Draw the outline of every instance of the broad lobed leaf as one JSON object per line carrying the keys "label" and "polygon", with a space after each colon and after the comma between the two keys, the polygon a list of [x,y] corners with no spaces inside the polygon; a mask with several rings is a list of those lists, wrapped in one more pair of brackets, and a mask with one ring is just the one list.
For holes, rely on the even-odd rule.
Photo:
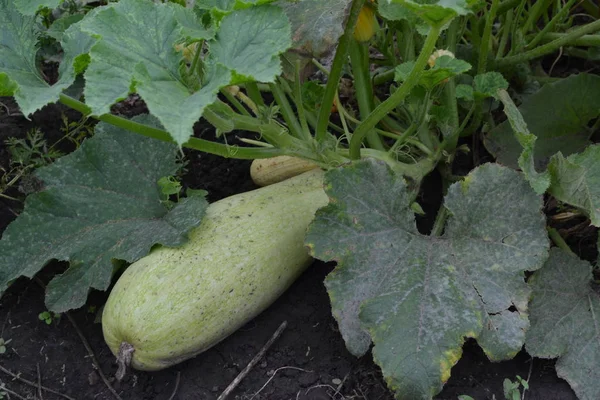
{"label": "broad lobed leaf", "polygon": [[429,26],[442,26],[458,15],[467,15],[471,13],[481,5],[481,1],[475,0],[436,0],[432,1],[426,0],[383,0],[392,5],[386,7],[385,11],[388,16],[392,16],[396,19],[403,19],[403,9],[417,16],[425,21]]}
{"label": "broad lobed leaf", "polygon": [[548,169],[552,182],[548,192],[559,200],[577,207],[583,211],[590,218],[592,225],[600,227],[600,145],[596,144],[587,147],[582,153],[573,154],[565,158],[560,152],[552,157]]}
{"label": "broad lobed leaf", "polygon": [[[586,128],[590,120],[600,115],[600,76],[582,73],[568,77],[557,82],[544,85],[541,89],[526,99],[518,108],[530,132],[538,138],[533,152],[535,167],[539,169],[544,169],[553,155],[560,151],[566,156],[583,150],[589,143],[590,134]],[[497,158],[497,162],[514,168],[518,167],[518,160],[522,152],[523,148],[515,137],[509,120],[495,127],[485,138],[484,143],[487,149]]]}
{"label": "broad lobed leaf", "polygon": [[532,356],[546,358],[559,358],[556,364],[557,375],[567,381],[581,400],[595,400],[600,398],[600,371],[597,367],[600,363],[600,329],[597,316],[600,315],[600,297],[597,286],[593,281],[592,266],[588,263],[557,248],[552,248],[549,259],[543,268],[535,273],[529,280],[532,290],[532,299],[530,305],[530,315],[531,325],[526,338],[526,349]]}
{"label": "broad lobed leaf", "polygon": [[351,6],[351,0],[303,0],[297,1],[279,0],[275,3],[284,10],[291,23],[293,46],[293,51],[308,57],[318,58],[327,55],[337,44],[344,30],[344,26]]}
{"label": "broad lobed leaf", "polygon": [[527,305],[529,290],[524,280],[524,271],[540,269],[547,256],[548,243],[542,211],[542,199],[534,193],[520,174],[495,164],[486,164],[474,170],[463,182],[451,185],[444,204],[451,214],[444,235],[439,238],[418,234],[410,206],[411,201],[402,178],[383,164],[368,160],[354,163],[348,167],[330,171],[326,176],[326,190],[331,203],[319,211],[308,232],[306,241],[315,257],[327,261],[336,260],[339,266],[325,279],[334,314],[348,348],[355,355],[365,354],[372,339],[374,360],[380,365],[389,387],[395,390],[399,399],[429,399],[438,392],[449,377],[451,367],[458,361],[465,337],[476,337],[490,359],[499,360],[512,357],[521,349],[528,324]]}
{"label": "broad lobed leaf", "polygon": [[[178,169],[176,157],[178,150],[175,145],[148,138],[102,123],[97,125],[94,137],[85,141],[76,151],[37,171],[36,175],[44,184],[43,190],[27,197],[23,213],[7,228],[0,241],[0,294],[15,279],[21,276],[32,277],[52,259],[69,261],[70,269],[52,280],[48,286],[46,304],[51,311],[60,312],[83,306],[90,288],[107,290],[112,276],[114,259],[133,262],[147,254],[152,246],[158,243],[168,246],[176,246],[184,243],[188,231],[200,223],[207,205],[205,200],[198,196],[187,198],[169,210],[163,202],[157,182],[161,177],[173,175]],[[153,124],[148,118],[139,121]]]}
{"label": "broad lobed leaf", "polygon": [[17,12],[11,0],[0,0],[0,94],[14,96],[23,114],[27,116],[38,110],[47,104],[57,101],[61,92],[69,87],[75,81],[75,73],[81,69],[86,63],[85,55],[89,50],[94,40],[74,27],[69,28],[64,37],[62,43],[64,52],[63,61],[59,70],[59,80],[52,86],[47,83],[42,73],[38,70],[36,61],[38,29],[35,17],[31,16],[24,16]]}
{"label": "broad lobed leaf", "polygon": [[[193,135],[193,126],[202,115],[205,108],[215,102],[219,89],[230,84],[251,81],[272,82],[281,72],[279,56],[291,46],[290,22],[282,9],[264,0],[236,0],[232,2],[215,2],[231,8],[213,28],[205,28],[198,14],[175,3],[157,3],[150,0],[123,0],[96,8],[78,22],[73,21],[67,32],[60,27],[50,33],[61,40],[64,56],[60,69],[60,79],[51,87],[36,65],[38,33],[35,16],[24,16],[15,10],[14,0],[0,0],[0,94],[14,95],[23,113],[27,115],[56,100],[73,83],[77,74],[85,73],[85,98],[94,115],[110,113],[110,107],[133,92],[140,94],[150,110],[180,146]],[[204,79],[199,85],[199,79],[191,79],[183,62],[182,54],[175,49],[178,44],[206,40],[211,53],[205,57]]]}

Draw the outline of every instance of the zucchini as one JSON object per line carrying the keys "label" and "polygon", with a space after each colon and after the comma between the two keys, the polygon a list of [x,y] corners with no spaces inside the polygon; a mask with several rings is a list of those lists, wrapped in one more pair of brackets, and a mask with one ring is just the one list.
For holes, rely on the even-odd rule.
{"label": "zucchini", "polygon": [[264,159],[257,159],[252,162],[250,170],[250,174],[252,179],[255,184],[262,187],[277,183],[318,167],[315,163],[300,158],[289,156],[277,156]]}
{"label": "zucchini", "polygon": [[119,360],[128,355],[131,366],[139,370],[160,370],[195,356],[221,341],[264,310],[278,298],[311,263],[312,259],[303,244],[305,233],[317,209],[327,204],[328,199],[323,189],[323,170],[315,169],[285,181],[252,191],[225,198],[210,205],[200,225],[190,232],[188,242],[178,248],[156,247],[145,257],[130,265],[116,283],[103,310],[102,323],[105,341]]}

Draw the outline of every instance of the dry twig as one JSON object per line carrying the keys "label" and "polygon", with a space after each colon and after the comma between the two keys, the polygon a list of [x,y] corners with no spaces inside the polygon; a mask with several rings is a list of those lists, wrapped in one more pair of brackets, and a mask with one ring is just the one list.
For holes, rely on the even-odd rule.
{"label": "dry twig", "polygon": [[174,399],[177,392],[180,381],[181,372],[179,371],[178,370],[174,389],[169,399],[169,400],[173,400]]}
{"label": "dry twig", "polygon": [[39,364],[38,362],[36,365],[37,370],[38,386],[38,394],[39,400],[43,400],[42,385],[40,369]]}
{"label": "dry twig", "polygon": [[9,389],[3,384],[0,387],[0,391],[2,391],[14,396],[22,400],[27,400],[26,398],[15,392]]}
{"label": "dry twig", "polygon": [[261,349],[250,362],[246,367],[232,382],[222,393],[217,400],[224,400],[234,390],[250,371],[258,362],[265,354],[266,352],[278,338],[287,326],[287,321],[284,321],[278,328],[269,340]]}
{"label": "dry twig", "polygon": [[251,400],[256,396],[274,379],[276,375],[279,371],[287,369],[291,369],[298,370],[304,372],[313,372],[311,371],[302,369],[302,368],[295,367],[289,366],[285,366],[279,368],[274,371],[272,375],[262,387],[255,393],[254,393],[250,399]]}
{"label": "dry twig", "polygon": [[[21,377],[21,376],[14,373],[4,367],[0,365],[0,371],[1,371],[19,381],[35,388],[38,388],[38,384]],[[71,397],[49,388],[45,387],[46,386],[41,386],[42,389],[50,393],[52,393],[62,397],[69,400],[76,400]]]}
{"label": "dry twig", "polygon": [[65,314],[73,326],[85,347],[91,359],[93,364],[104,383],[112,394],[118,400],[122,400],[122,399],[112,386],[104,374],[99,364],[91,347],[82,332],[79,328],[74,319],[68,311]]}

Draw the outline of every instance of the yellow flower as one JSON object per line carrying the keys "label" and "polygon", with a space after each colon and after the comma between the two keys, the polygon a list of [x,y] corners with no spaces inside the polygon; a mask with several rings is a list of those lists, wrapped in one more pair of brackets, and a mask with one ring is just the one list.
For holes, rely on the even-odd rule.
{"label": "yellow flower", "polygon": [[354,30],[353,35],[356,40],[360,42],[366,42],[370,40],[379,28],[378,22],[375,16],[375,10],[371,5],[367,4],[362,7],[362,8],[359,14],[357,23]]}

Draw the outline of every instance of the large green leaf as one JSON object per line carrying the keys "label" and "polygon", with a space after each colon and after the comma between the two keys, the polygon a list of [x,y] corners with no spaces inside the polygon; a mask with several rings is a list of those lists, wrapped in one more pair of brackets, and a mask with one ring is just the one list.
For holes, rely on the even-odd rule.
{"label": "large green leaf", "polygon": [[524,280],[524,271],[540,269],[547,256],[548,242],[542,212],[542,198],[534,193],[520,174],[510,169],[493,164],[486,164],[473,171],[464,181],[451,186],[444,204],[451,214],[442,237],[425,236],[418,233],[404,180],[384,164],[372,161],[361,161],[344,168],[329,171],[326,176],[326,190],[331,203],[318,212],[309,230],[306,241],[313,255],[321,260],[338,262],[338,267],[325,279],[334,314],[349,351],[356,355],[365,354],[372,340],[374,359],[381,367],[386,380],[399,399],[429,399],[438,392],[450,375],[450,368],[460,359],[462,345],[466,337],[476,337],[490,359],[497,360],[513,357],[521,348],[528,324],[527,309],[529,289]]}
{"label": "large green leaf", "polygon": [[236,78],[234,82],[252,81],[273,82],[281,72],[279,55],[284,52],[291,46],[290,29],[290,24],[284,12],[279,7],[266,5],[265,6],[243,9],[229,14],[222,19],[217,36],[211,44],[211,58],[220,64],[230,69]]}
{"label": "large green leaf", "polygon": [[[535,145],[534,157],[535,167],[539,170],[545,169],[551,156],[560,151],[566,156],[583,150],[589,142],[590,133],[587,129],[588,122],[600,115],[600,76],[587,74],[580,74],[571,76],[555,83],[545,85],[537,92],[529,97],[520,105],[519,110],[531,134],[535,135],[538,139]],[[487,135],[484,142],[487,149],[496,157],[498,162],[513,168],[518,168],[518,160],[523,149],[519,142],[514,135],[508,120],[495,128]]]}
{"label": "large green leaf", "polygon": [[584,211],[590,217],[592,225],[600,227],[600,145],[590,145],[584,152],[572,155],[566,158],[560,152],[552,158],[548,167],[548,171],[551,176],[551,185],[549,189],[549,193],[559,200],[577,207]]}
{"label": "large green leaf", "polygon": [[[69,29],[61,43],[64,51],[63,61],[59,70],[59,80],[53,86],[49,85],[43,75],[39,70],[36,61],[38,28],[36,24],[35,17],[23,16],[16,11],[11,0],[0,0],[0,94],[14,96],[23,114],[29,115],[44,106],[57,100],[61,92],[67,88],[74,82],[76,70],[80,70],[85,66],[86,62],[82,57],[90,48],[94,40],[80,31],[74,26]],[[75,68],[74,63],[80,64]]]}
{"label": "large green leaf", "polygon": [[[403,7],[417,16],[423,19],[428,25],[441,27],[455,17],[461,15],[469,15],[481,2],[478,0],[408,0],[387,0],[388,3],[395,3]],[[393,14],[397,16],[401,13],[396,9]]]}
{"label": "large green leaf", "polygon": [[91,62],[85,74],[86,81],[85,94],[87,103],[97,115],[109,113],[112,104],[127,97],[130,92],[137,91],[147,104],[150,111],[158,119],[179,145],[185,143],[193,133],[193,126],[201,116],[205,107],[214,102],[219,88],[228,84],[230,80],[230,74],[222,68],[215,67],[210,75],[211,79],[197,93],[187,87],[180,71],[181,56],[174,48],[190,32],[179,23],[175,9],[181,6],[172,3],[156,4],[149,0],[123,0],[97,10],[82,21],[82,29],[100,39],[90,50]]}
{"label": "large green leaf", "polygon": [[558,376],[568,381],[580,400],[596,400],[600,398],[600,328],[598,320],[600,313],[600,298],[597,286],[593,281],[592,267],[589,263],[554,247],[545,266],[531,277],[529,282],[532,288],[532,298],[530,306],[530,315],[531,325],[526,338],[526,349],[532,356],[546,358],[559,358],[556,364],[556,369]]}
{"label": "large green leaf", "polygon": [[7,228],[0,241],[0,294],[9,283],[20,276],[32,277],[51,259],[70,261],[70,267],[65,273],[53,279],[48,286],[46,304],[51,311],[60,312],[83,306],[90,288],[104,290],[108,288],[113,270],[112,259],[133,262],[147,254],[156,242],[170,247],[184,244],[188,230],[199,224],[206,208],[206,201],[200,197],[186,198],[170,210],[163,202],[157,182],[161,177],[173,175],[177,170],[177,146],[118,129],[102,123],[96,126],[95,136],[85,141],[79,149],[37,172],[44,185],[43,191],[28,196],[23,213]]}
{"label": "large green leaf", "polygon": [[39,9],[44,8],[48,8],[53,9],[59,6],[59,5],[64,0],[14,0],[14,5],[19,12],[24,15],[30,16],[34,16]]}
{"label": "large green leaf", "polygon": [[280,0],[276,2],[283,9],[291,21],[292,27],[293,51],[305,56],[318,58],[330,53],[337,44],[339,39],[343,33],[346,20],[350,10],[352,0],[300,0],[296,1]]}

